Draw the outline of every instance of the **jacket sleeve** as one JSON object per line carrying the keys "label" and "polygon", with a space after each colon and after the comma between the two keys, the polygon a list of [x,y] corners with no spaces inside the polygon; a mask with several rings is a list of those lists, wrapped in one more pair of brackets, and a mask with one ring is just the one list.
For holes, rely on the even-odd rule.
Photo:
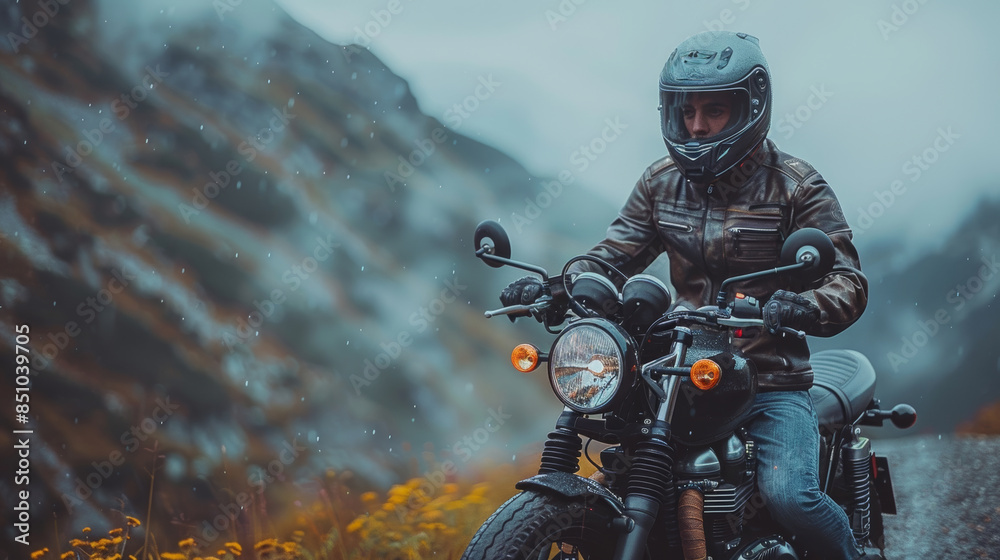
{"label": "jacket sleeve", "polygon": [[813,173],[798,185],[793,195],[793,229],[812,227],[822,230],[830,236],[835,248],[835,259],[833,267],[825,276],[804,287],[801,295],[814,302],[820,310],[821,316],[819,326],[807,333],[814,336],[828,337],[840,333],[860,318],[867,305],[868,297],[868,282],[861,270],[859,257],[852,240],[853,236],[840,205],[831,187],[818,173]]}
{"label": "jacket sleeve", "polygon": [[[629,276],[639,273],[652,263],[664,248],[653,218],[653,198],[649,190],[648,171],[638,182],[617,217],[608,228],[605,239],[592,248],[587,254],[603,259]],[[586,271],[602,272],[614,281],[617,286],[621,289],[622,279],[610,274],[597,264],[591,261],[580,261],[571,266],[568,274],[573,275]]]}

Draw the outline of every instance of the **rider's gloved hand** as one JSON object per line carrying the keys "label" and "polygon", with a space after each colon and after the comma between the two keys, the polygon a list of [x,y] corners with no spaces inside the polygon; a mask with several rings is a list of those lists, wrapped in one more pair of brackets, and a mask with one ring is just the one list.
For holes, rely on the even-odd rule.
{"label": "rider's gloved hand", "polygon": [[503,306],[520,305],[528,305],[535,302],[541,295],[543,286],[542,282],[538,279],[530,276],[526,276],[511,283],[500,293],[500,300]]}
{"label": "rider's gloved hand", "polygon": [[821,315],[820,309],[810,300],[796,293],[783,290],[777,290],[764,306],[762,310],[764,325],[772,334],[777,333],[780,326],[808,332],[818,325]]}

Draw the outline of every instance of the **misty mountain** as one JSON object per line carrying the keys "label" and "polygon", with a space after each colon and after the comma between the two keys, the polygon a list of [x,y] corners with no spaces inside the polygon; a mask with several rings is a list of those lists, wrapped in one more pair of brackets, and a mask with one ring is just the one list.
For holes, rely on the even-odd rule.
{"label": "misty mountain", "polygon": [[[510,229],[516,257],[554,268],[598,241],[618,209],[596,206],[571,179],[533,176],[509,156],[463,135],[460,116],[443,122],[422,112],[407,83],[364,48],[332,45],[296,23],[270,2],[245,0],[231,14],[151,12],[145,21],[108,23],[92,0],[73,0],[48,15],[33,3],[7,3],[0,13],[0,362],[14,368],[21,346],[30,350],[30,410],[23,422],[9,412],[0,416],[0,444],[11,449],[14,429],[32,428],[30,484],[0,477],[0,502],[13,509],[18,491],[28,489],[38,532],[55,516],[62,532],[110,526],[118,514],[144,511],[154,468],[157,519],[181,532],[198,527],[241,492],[279,488],[268,507],[289,508],[296,492],[329,469],[354,471],[365,486],[385,488],[420,450],[465,461],[509,460],[525,443],[540,440],[560,410],[541,375],[519,376],[507,366],[510,347],[541,331],[536,325],[484,319],[481,311],[498,306],[497,293],[519,272],[488,269],[472,256],[472,230],[481,219],[498,219]],[[995,322],[989,316],[998,278],[969,283],[997,250],[996,203],[988,201],[945,243],[902,271],[880,267],[879,247],[862,256],[873,287],[869,310],[859,323],[828,344],[864,350],[876,363],[883,400],[908,399],[919,410],[921,429],[946,431],[998,396]],[[949,316],[912,357],[901,345],[941,308]],[[507,421],[486,445],[460,446],[486,422],[500,416]],[[15,375],[3,375],[0,383],[6,396],[21,386]],[[469,97],[489,95],[488,80],[471,87]],[[14,455],[4,454],[3,472],[15,472]],[[889,351],[909,360],[896,369]],[[248,27],[251,16],[267,25]]]}
{"label": "misty mountain", "polygon": [[[0,361],[13,367],[17,353],[31,350],[30,411],[25,421],[4,413],[0,444],[12,446],[12,429],[32,428],[30,494],[36,519],[64,518],[59,527],[105,526],[119,512],[144,512],[151,471],[158,468],[156,509],[179,526],[196,526],[230,495],[270,484],[297,484],[328,469],[352,470],[374,487],[386,487],[412,458],[400,450],[433,448],[439,459],[494,412],[511,418],[490,443],[490,452],[510,455],[529,438],[539,409],[559,410],[535,380],[514,377],[506,366],[516,330],[481,317],[514,273],[496,273],[473,258],[471,234],[477,222],[536,210],[511,229],[521,258],[560,263],[586,243],[566,238],[587,211],[555,211],[566,200],[507,156],[422,113],[407,84],[366,50],[329,44],[293,21],[270,2],[244,2],[238,10],[269,23],[264,30],[247,29],[236,16],[191,18],[165,11],[112,37],[92,1],[78,0],[40,17],[34,4],[7,4],[0,13],[0,50],[0,256]],[[20,484],[5,476],[0,483],[0,500],[13,507]],[[3,375],[3,394],[14,394],[16,377]],[[13,472],[15,458],[5,453],[4,472]]]}
{"label": "misty mountain", "polygon": [[[953,230],[934,247],[928,247],[922,256],[899,265],[895,257],[903,243],[859,246],[863,267],[870,284],[868,309],[857,323],[833,339],[810,339],[813,349],[844,347],[861,351],[871,360],[878,374],[878,395],[885,407],[906,401],[918,410],[918,423],[914,429],[926,433],[951,433],[962,422],[970,419],[981,408],[1000,399],[1000,350],[995,343],[1000,332],[1000,324],[994,316],[1000,280],[1000,225],[995,219],[1000,209],[1000,200],[985,197]],[[884,438],[898,435],[898,431],[888,428],[879,432]]]}

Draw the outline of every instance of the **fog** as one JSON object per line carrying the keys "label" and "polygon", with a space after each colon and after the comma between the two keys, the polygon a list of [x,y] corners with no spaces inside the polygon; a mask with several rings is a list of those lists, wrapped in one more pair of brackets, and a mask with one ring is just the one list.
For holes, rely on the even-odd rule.
{"label": "fog", "polygon": [[[991,135],[999,121],[994,105],[997,75],[988,26],[1000,16],[1000,5],[983,0],[959,5],[923,0],[835,3],[808,3],[774,0],[715,0],[711,2],[607,2],[579,0],[478,3],[447,1],[378,0],[334,3],[317,0],[279,0],[293,17],[335,43],[365,46],[408,81],[423,111],[475,138],[511,154],[536,174],[553,176],[567,169],[604,204],[619,207],[645,167],[666,153],[658,128],[656,79],[671,50],[686,36],[708,29],[744,31],[758,36],[773,75],[775,97],[770,136],[782,149],[813,164],[836,189],[862,249],[874,241],[905,242],[900,261],[934,243],[951,230],[981,196],[996,192],[997,173],[991,168]],[[609,118],[627,128],[599,154],[585,160],[579,150],[601,134]],[[476,90],[483,78],[498,83],[492,91]],[[457,118],[456,103],[472,110]],[[596,238],[606,224],[595,225]]]}

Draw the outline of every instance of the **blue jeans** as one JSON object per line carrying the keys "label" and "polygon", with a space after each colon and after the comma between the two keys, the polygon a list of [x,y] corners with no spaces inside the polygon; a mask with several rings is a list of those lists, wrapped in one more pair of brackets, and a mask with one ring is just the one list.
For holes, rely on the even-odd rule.
{"label": "blue jeans", "polygon": [[842,508],[819,489],[819,440],[818,421],[809,393],[805,391],[776,391],[759,393],[750,412],[751,419],[747,427],[750,437],[756,442],[757,458],[758,486],[767,508],[777,523],[796,538],[796,542],[815,554],[828,555],[832,558],[855,559],[860,556],[848,519]]}

